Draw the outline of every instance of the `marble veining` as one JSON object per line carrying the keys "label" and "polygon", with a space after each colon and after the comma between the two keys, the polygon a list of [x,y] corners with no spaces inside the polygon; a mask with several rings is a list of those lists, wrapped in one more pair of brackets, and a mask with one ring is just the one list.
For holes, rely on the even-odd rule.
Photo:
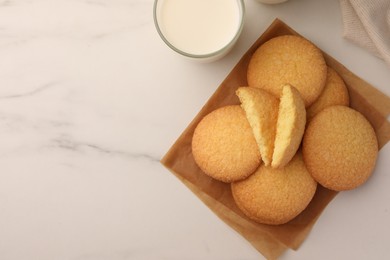
{"label": "marble veining", "polygon": [[160,158],[155,155],[139,152],[121,151],[108,148],[100,146],[96,144],[80,142],[74,140],[69,136],[63,135],[50,141],[49,147],[56,149],[62,149],[77,153],[88,153],[93,152],[97,153],[101,155],[116,156],[123,157],[127,159],[137,160],[141,159],[155,163],[159,163]]}
{"label": "marble veining", "polygon": [[38,94],[52,87],[58,83],[55,82],[50,82],[42,85],[40,85],[29,91],[22,93],[13,93],[2,95],[0,95],[0,99],[11,99],[29,97]]}

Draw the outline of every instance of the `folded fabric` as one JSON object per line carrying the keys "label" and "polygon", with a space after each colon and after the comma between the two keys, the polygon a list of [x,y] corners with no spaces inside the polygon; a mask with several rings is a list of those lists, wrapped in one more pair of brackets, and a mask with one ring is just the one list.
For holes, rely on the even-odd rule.
{"label": "folded fabric", "polygon": [[365,48],[370,51],[375,55],[383,59],[390,65],[390,0],[340,0],[343,23],[343,36],[347,39]]}

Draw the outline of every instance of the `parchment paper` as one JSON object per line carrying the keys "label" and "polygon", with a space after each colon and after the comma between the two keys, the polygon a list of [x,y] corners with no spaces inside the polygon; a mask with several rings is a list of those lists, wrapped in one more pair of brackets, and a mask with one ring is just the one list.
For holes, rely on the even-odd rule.
{"label": "parchment paper", "polygon": [[[160,162],[174,174],[222,220],[245,238],[262,254],[268,259],[276,259],[288,248],[296,250],[304,240],[324,209],[337,193],[319,185],[315,195],[308,207],[299,215],[291,221],[283,225],[276,226],[259,224],[249,219],[238,209],[233,200],[229,184],[222,183],[207,176],[199,169],[194,160],[191,151],[191,142],[194,129],[200,120],[206,115],[217,108],[232,104],[240,104],[235,92],[238,87],[247,85],[246,74],[247,65],[253,52],[264,42],[276,36],[289,34],[300,35],[277,18],[244,55],[193,120],[163,158]],[[386,96],[348,70],[344,66],[328,55],[324,53],[327,64],[338,72],[345,82],[349,90],[351,103],[351,107],[363,113],[372,124],[376,132],[380,149],[390,140],[390,124],[386,119],[390,112],[390,98]]]}

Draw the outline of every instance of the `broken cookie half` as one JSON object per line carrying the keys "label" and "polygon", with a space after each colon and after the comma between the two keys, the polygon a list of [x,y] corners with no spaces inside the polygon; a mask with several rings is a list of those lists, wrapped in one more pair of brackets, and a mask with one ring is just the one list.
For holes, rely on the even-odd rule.
{"label": "broken cookie half", "polygon": [[244,110],[249,123],[252,128],[255,139],[258,145],[263,162],[267,166],[271,164],[272,156],[274,148],[274,142],[275,138],[277,121],[279,101],[277,98],[268,92],[259,88],[251,87],[239,87],[236,93],[241,102],[241,106]]}
{"label": "broken cookie half", "polygon": [[279,107],[277,124],[276,128],[276,132],[272,162],[271,166],[275,168],[284,167],[295,155],[301,143],[305,129],[306,121],[306,111],[304,102],[298,90],[295,88],[287,84],[283,88]]}

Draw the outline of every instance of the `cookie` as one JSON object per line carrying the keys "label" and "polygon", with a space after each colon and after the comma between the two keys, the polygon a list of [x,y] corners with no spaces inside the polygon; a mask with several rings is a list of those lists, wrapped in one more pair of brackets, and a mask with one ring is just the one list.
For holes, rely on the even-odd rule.
{"label": "cookie", "polygon": [[266,166],[270,165],[272,158],[276,129],[276,125],[278,113],[279,100],[271,94],[259,88],[247,87],[239,87],[236,93],[241,102],[241,106],[244,110],[253,132],[260,151],[261,158]]}
{"label": "cookie", "polygon": [[316,114],[324,109],[324,108],[335,105],[340,105],[349,106],[349,95],[348,90],[343,80],[336,71],[329,67],[328,66],[327,73],[327,78],[325,86],[321,94],[317,100],[307,109],[307,120],[310,121]]}
{"label": "cookie", "polygon": [[246,178],[256,170],[261,162],[260,153],[251,128],[243,110],[239,105],[221,107],[213,111],[204,117],[199,123],[195,129],[192,141],[192,153],[196,163],[203,172],[213,178],[223,182],[230,182],[240,180]]}
{"label": "cookie", "polygon": [[232,183],[231,188],[234,200],[243,213],[251,219],[257,222],[265,224],[276,225],[283,224],[293,219],[305,209],[315,194],[317,184],[307,170],[303,161],[301,153],[297,153],[287,166],[280,169],[276,169],[262,164],[255,173],[244,180]]}
{"label": "cookie", "polygon": [[293,157],[300,146],[305,129],[306,119],[306,112],[304,103],[299,92],[293,87],[289,85],[285,85],[281,95],[277,122],[273,156],[271,165],[275,168],[284,167]]}
{"label": "cookie", "polygon": [[364,116],[357,111],[345,106],[331,106],[318,113],[307,126],[303,140],[302,148],[303,150],[303,157],[308,170],[316,181],[325,187],[332,190],[340,191],[353,189],[365,183],[372,173],[375,166],[378,152],[378,142],[373,128]]}
{"label": "cookie", "polygon": [[249,86],[262,88],[272,93],[278,97],[281,95],[283,85],[290,84],[299,90],[307,108],[318,98],[322,91],[326,81],[327,72],[327,67],[324,58],[320,49],[310,42],[302,37],[290,35],[285,35],[273,38],[263,44],[254,52],[249,63],[247,71],[247,79]]}

